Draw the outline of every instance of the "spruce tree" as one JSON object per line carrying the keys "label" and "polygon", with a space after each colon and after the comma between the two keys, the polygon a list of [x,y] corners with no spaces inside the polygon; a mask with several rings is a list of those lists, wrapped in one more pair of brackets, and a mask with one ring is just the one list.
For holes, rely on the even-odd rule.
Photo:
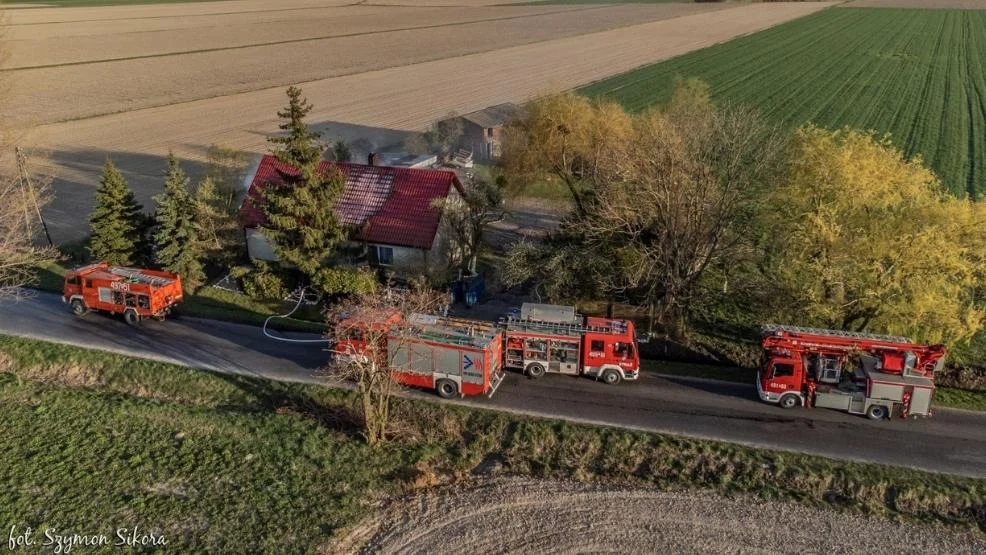
{"label": "spruce tree", "polygon": [[91,236],[88,247],[89,254],[93,259],[116,265],[130,265],[138,262],[138,254],[142,241],[142,207],[136,200],[124,177],[108,158],[95,197],[95,205],[89,217]]}
{"label": "spruce tree", "polygon": [[194,200],[197,222],[200,228],[203,254],[210,262],[222,266],[228,266],[238,258],[242,250],[242,233],[234,212],[230,210],[232,193],[225,190],[215,178],[208,176],[200,182],[196,190]]}
{"label": "spruce tree", "polygon": [[301,90],[291,86],[288,90],[289,106],[277,114],[286,121],[279,126],[288,135],[269,139],[272,144],[280,146],[271,152],[283,163],[297,169],[297,173],[281,172],[281,183],[270,183],[264,189],[263,206],[266,216],[263,232],[272,245],[281,263],[295,267],[307,277],[311,283],[326,292],[336,289],[326,267],[337,246],[346,239],[346,232],[332,211],[345,185],[345,180],[341,173],[333,167],[327,170],[320,168],[324,147],[318,140],[319,134],[309,129],[304,119],[312,107],[301,95]]}
{"label": "spruce tree", "polygon": [[320,140],[321,134],[309,128],[303,119],[311,112],[313,105],[301,96],[302,92],[300,88],[292,86],[288,88],[287,93],[289,104],[285,109],[278,111],[277,116],[285,121],[278,126],[286,135],[267,138],[272,145],[272,153],[282,162],[296,168],[311,164],[316,164],[321,161],[326,147]]}
{"label": "spruce tree", "polygon": [[163,193],[154,197],[157,207],[155,215],[157,229],[154,236],[155,256],[159,265],[166,270],[180,275],[186,289],[193,290],[204,282],[205,276],[201,260],[203,252],[200,227],[196,221],[196,206],[188,188],[189,179],[182,169],[173,153],[169,153],[168,164]]}

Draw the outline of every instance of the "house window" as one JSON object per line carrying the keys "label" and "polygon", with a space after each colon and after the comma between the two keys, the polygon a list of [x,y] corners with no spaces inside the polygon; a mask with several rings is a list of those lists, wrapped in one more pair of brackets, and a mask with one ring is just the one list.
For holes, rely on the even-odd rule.
{"label": "house window", "polygon": [[393,248],[381,246],[376,246],[377,256],[377,260],[378,264],[386,266],[393,264]]}
{"label": "house window", "polygon": [[494,136],[494,128],[487,128],[487,135],[489,138],[493,138]]}

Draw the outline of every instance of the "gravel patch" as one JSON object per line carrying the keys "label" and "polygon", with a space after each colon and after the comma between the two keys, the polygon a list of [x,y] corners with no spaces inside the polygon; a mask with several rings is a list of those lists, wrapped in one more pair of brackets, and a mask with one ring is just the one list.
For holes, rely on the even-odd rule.
{"label": "gravel patch", "polygon": [[897,523],[884,519],[837,512],[788,502],[768,501],[751,497],[729,498],[705,492],[673,492],[589,484],[523,479],[501,479],[464,486],[431,490],[391,505],[382,515],[362,524],[333,546],[337,552],[351,552],[362,543],[359,553],[559,553],[868,553],[986,553],[986,542],[970,533],[930,526]]}

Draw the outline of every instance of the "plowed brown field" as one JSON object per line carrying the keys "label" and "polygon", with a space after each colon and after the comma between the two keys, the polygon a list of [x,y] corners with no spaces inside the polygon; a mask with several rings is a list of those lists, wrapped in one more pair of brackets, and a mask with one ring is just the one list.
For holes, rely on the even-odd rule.
{"label": "plowed brown field", "polygon": [[[327,131],[327,137],[372,138],[381,146],[452,111],[463,113],[506,101],[522,102],[542,92],[569,88],[777,24],[822,9],[827,3],[724,5],[501,6],[477,8],[389,7],[369,5],[325,7],[327,3],[295,0],[266,9],[259,0],[203,4],[11,11],[14,54],[7,67],[38,65],[51,66],[4,72],[15,83],[14,102],[7,104],[7,121],[42,125],[33,138],[50,149],[58,176],[57,200],[48,212],[57,241],[82,235],[101,164],[108,155],[123,169],[145,204],[158,190],[163,157],[169,149],[194,163],[210,143],[223,143],[254,152],[265,150],[265,138],[276,129],[275,112],[284,102],[283,86],[300,83],[316,108],[309,119]],[[80,13],[75,23],[66,22],[66,13]]]}
{"label": "plowed brown field", "polygon": [[746,497],[730,498],[700,491],[668,491],[526,479],[500,479],[428,491],[397,503],[321,550],[327,553],[497,553],[540,554],[603,553],[883,553],[981,553],[986,543],[969,532],[925,525],[906,524],[792,503]]}

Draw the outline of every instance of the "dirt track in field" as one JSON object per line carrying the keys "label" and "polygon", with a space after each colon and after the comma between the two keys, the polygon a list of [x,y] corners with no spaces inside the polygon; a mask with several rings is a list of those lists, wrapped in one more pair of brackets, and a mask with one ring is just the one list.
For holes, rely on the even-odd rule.
{"label": "dirt track in field", "polygon": [[910,525],[783,502],[746,498],[731,499],[703,492],[673,492],[525,479],[503,479],[471,486],[431,491],[392,505],[380,516],[362,524],[332,547],[339,552],[351,552],[363,545],[361,553],[702,553],[865,553],[872,554],[921,553],[983,553],[986,543],[968,533],[925,526]]}
{"label": "dirt track in field", "polygon": [[[33,122],[81,118],[38,126],[31,139],[49,150],[57,177],[55,202],[49,209],[49,224],[58,242],[81,236],[102,164],[108,155],[120,166],[146,207],[159,189],[164,157],[170,149],[186,161],[193,176],[208,144],[221,143],[252,152],[265,151],[265,138],[276,131],[275,111],[284,103],[283,87],[299,82],[316,109],[308,118],[330,138],[371,139],[379,149],[400,141],[406,135],[453,111],[463,113],[506,101],[522,102],[545,92],[570,88],[781,23],[827,7],[823,4],[539,6],[449,9],[367,6],[325,7],[325,3],[289,0],[273,11],[257,0],[102,8],[12,10],[13,38],[35,47],[18,55],[21,63],[82,62],[130,53],[145,56],[181,49],[245,47],[211,52],[171,54],[140,59],[3,72],[0,79],[13,78],[15,101],[6,104],[13,120]],[[252,40],[275,41],[318,32],[323,22],[326,30],[382,33],[250,47]],[[434,29],[393,31],[393,26],[432,21],[449,25]],[[477,19],[506,17],[523,16],[496,22],[468,23]],[[67,13],[79,14],[77,23],[65,23]],[[195,13],[177,19],[183,5]]]}
{"label": "dirt track in field", "polygon": [[986,9],[986,0],[856,0],[843,5],[846,7],[861,7],[908,8],[943,9]]}

